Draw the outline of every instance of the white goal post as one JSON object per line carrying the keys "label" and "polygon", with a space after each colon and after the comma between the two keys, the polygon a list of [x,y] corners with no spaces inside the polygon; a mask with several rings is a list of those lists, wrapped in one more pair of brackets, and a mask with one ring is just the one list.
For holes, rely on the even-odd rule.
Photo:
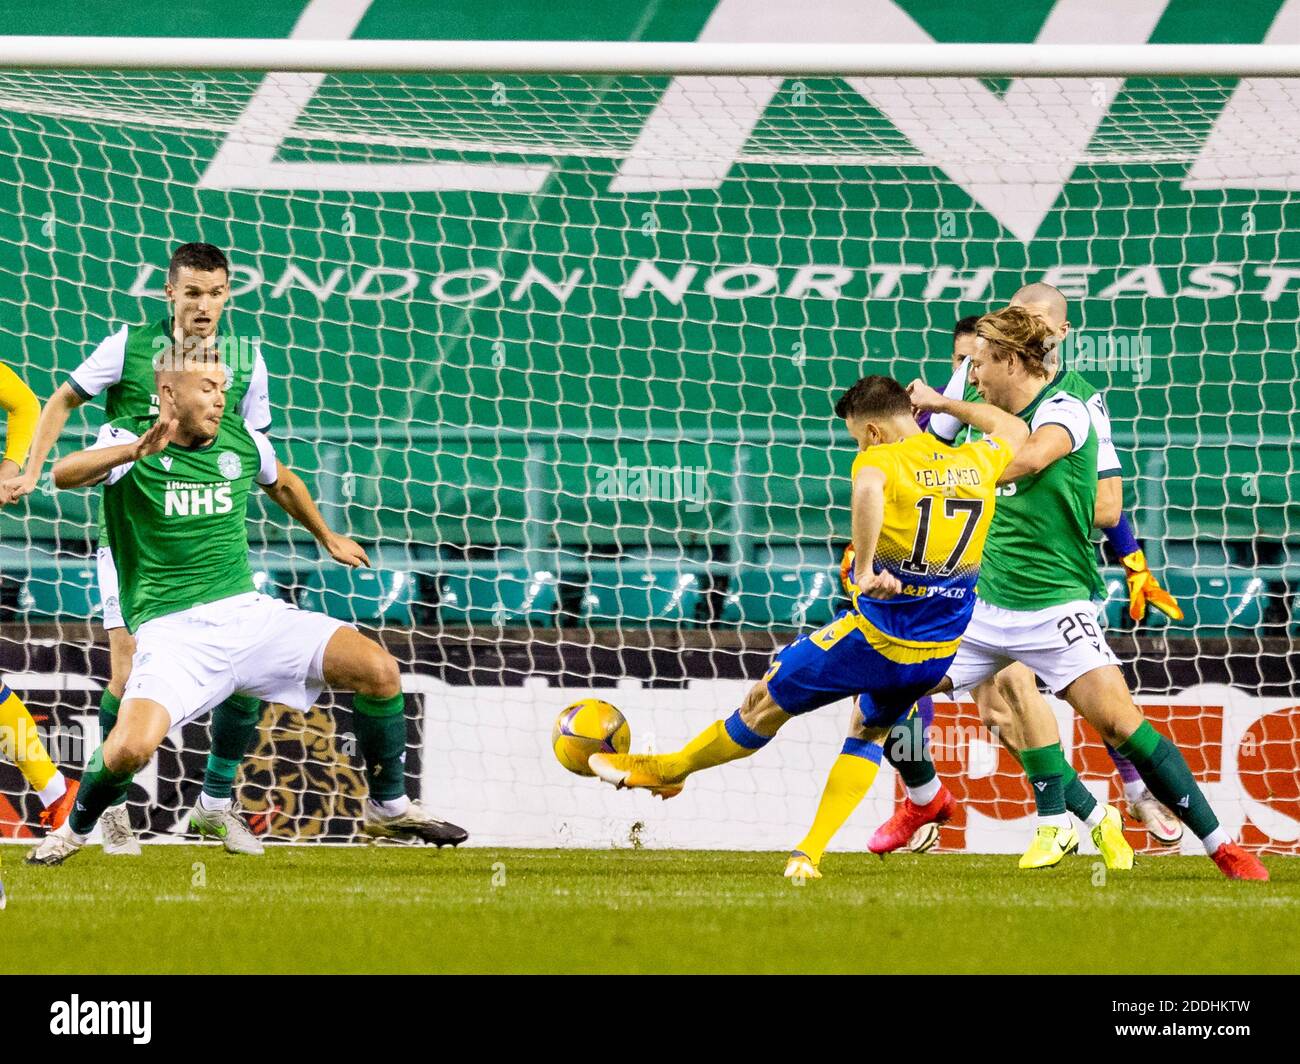
{"label": "white goal post", "polygon": [[205,38],[51,37],[0,37],[0,68],[158,70],[265,70],[315,72],[669,75],[895,76],[900,77],[1289,77],[1300,75],[1300,45],[1182,44],[861,44],[575,41],[452,41],[261,39],[223,39],[218,50]]}

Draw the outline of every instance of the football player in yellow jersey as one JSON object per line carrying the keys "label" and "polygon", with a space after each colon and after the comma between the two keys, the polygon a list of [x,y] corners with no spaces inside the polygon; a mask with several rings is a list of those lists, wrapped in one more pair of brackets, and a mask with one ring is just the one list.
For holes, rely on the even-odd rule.
{"label": "football player in yellow jersey", "polygon": [[[834,406],[860,450],[852,466],[851,521],[856,560],[854,605],[829,625],[799,638],[776,655],[763,680],[753,686],[740,708],[725,720],[718,720],[679,751],[660,755],[594,754],[588,764],[598,777],[618,787],[646,788],[666,799],[679,794],[689,774],[749,756],[765,745],[790,718],[849,696],[857,696],[865,735],[878,739],[945,675],[974,608],[975,584],[999,478],[1029,434],[1024,421],[991,405],[947,399],[916,380],[909,391],[891,377],[868,376],[849,389]],[[986,435],[982,440],[953,448],[920,431],[913,416],[913,402],[948,412]]]}
{"label": "football player in yellow jersey", "polygon": [[[78,784],[66,780],[51,760],[39,736],[35,722],[21,699],[0,681],[0,757],[15,762],[29,784],[37,793],[45,807],[40,820],[49,827],[57,827],[67,818]],[[4,457],[0,464],[0,483],[19,474],[26,459],[41,408],[35,393],[8,367],[0,363],[0,403],[7,415]],[[5,907],[5,891],[0,880],[0,910]],[[12,500],[7,497],[0,497],[0,506]]]}

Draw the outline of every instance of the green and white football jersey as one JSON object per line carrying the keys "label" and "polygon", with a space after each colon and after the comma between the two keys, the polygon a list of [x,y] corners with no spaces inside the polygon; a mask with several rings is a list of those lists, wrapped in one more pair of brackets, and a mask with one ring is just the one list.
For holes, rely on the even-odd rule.
{"label": "green and white football jersey", "polygon": [[[977,590],[981,599],[1008,610],[1032,611],[1066,603],[1101,597],[1104,589],[1092,540],[1098,477],[1120,475],[1118,459],[1107,437],[1108,452],[1099,458],[1099,441],[1089,400],[1100,399],[1096,389],[1075,371],[1061,370],[1024,410],[1016,412],[1033,431],[1052,423],[1064,428],[1071,440],[1071,451],[1043,470],[998,488],[996,509],[985,546]],[[966,401],[981,401],[978,392],[967,383],[967,368],[962,366],[949,386],[960,386]],[[954,419],[934,418],[930,429],[944,440]],[[955,438],[957,442],[972,431],[962,425]]]}
{"label": "green and white football jersey", "polygon": [[[171,339],[172,324],[169,317],[147,325],[123,326],[99,343],[92,354],[69,375],[68,383],[83,400],[89,401],[102,393],[105,397],[105,423],[124,418],[157,417],[160,402],[155,391],[154,358]],[[258,344],[247,348],[231,344],[227,361],[227,415],[246,421],[256,430],[265,431],[271,423],[267,371]],[[104,514],[101,506],[99,529],[100,543],[107,543]]]}
{"label": "green and white football jersey", "polygon": [[[239,418],[224,417],[217,437],[205,447],[187,448],[174,443],[158,454],[113,468],[105,482],[103,510],[114,552],[123,618],[132,633],[148,620],[254,590],[247,534],[247,504],[253,484],[271,485],[277,480],[277,459],[268,439]],[[134,442],[155,422],[153,418],[121,418],[102,427],[94,449]]]}

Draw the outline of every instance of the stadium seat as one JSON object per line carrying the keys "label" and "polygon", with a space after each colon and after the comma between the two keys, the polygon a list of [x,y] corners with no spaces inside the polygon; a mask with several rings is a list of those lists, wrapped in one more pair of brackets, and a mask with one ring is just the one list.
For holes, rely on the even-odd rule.
{"label": "stadium seat", "polygon": [[649,567],[634,565],[592,571],[582,601],[581,615],[584,621],[596,626],[628,624],[685,626],[695,624],[704,583],[702,572],[675,566]]}
{"label": "stadium seat", "polygon": [[401,570],[351,569],[339,566],[322,567],[302,575],[297,597],[300,608],[323,612],[333,617],[358,623],[387,623],[408,626],[413,624],[413,604],[416,600],[417,582],[413,573]]}
{"label": "stadium seat", "polygon": [[840,554],[843,545],[835,545],[823,542],[779,544],[759,547],[754,560],[756,566],[777,569],[827,568],[837,568],[840,562]]}
{"label": "stadium seat", "polygon": [[415,449],[356,445],[348,452],[349,526],[354,536],[370,542],[481,544],[518,544],[524,542],[527,520],[526,453],[522,443],[506,438],[486,446],[467,447],[462,441],[447,440],[437,446],[419,444]]}
{"label": "stadium seat", "polygon": [[730,588],[726,596],[722,619],[724,624],[737,624],[743,627],[791,626],[798,627],[823,625],[831,620],[842,596],[837,570],[828,568],[776,569],[751,568],[743,571],[737,585]]}
{"label": "stadium seat", "polygon": [[69,563],[42,564],[34,566],[26,576],[19,591],[18,610],[30,619],[88,619],[97,616],[99,600],[96,569],[92,560],[79,560]]}
{"label": "stadium seat", "polygon": [[1226,568],[1230,562],[1230,552],[1227,544],[1222,541],[1171,541],[1163,544],[1164,558],[1164,566],[1169,569],[1177,569],[1192,570],[1200,568]]}
{"label": "stadium seat", "polygon": [[662,442],[633,439],[615,441],[560,438],[554,445],[555,462],[547,472],[555,484],[556,534],[560,542],[580,546],[614,545],[631,549],[653,547],[674,555],[683,547],[729,543],[734,537],[736,445],[687,441]]}
{"label": "stadium seat", "polygon": [[744,472],[750,486],[747,496],[747,524],[749,532],[766,541],[815,541],[829,543],[847,539],[848,521],[848,463],[852,453],[832,446],[782,442],[759,447],[747,447]]}
{"label": "stadium seat", "polygon": [[554,573],[546,571],[531,572],[522,568],[498,569],[492,566],[481,570],[462,573],[442,573],[435,578],[437,615],[443,625],[451,626],[491,624],[497,626],[531,625],[549,627],[555,624],[557,604],[556,578]]}
{"label": "stadium seat", "polygon": [[1270,589],[1267,581],[1248,570],[1168,570],[1165,575],[1165,586],[1177,598],[1186,615],[1182,622],[1169,621],[1158,613],[1148,621],[1154,627],[1169,627],[1169,637],[1187,636],[1220,637],[1250,633],[1265,635],[1265,615],[1269,605]]}

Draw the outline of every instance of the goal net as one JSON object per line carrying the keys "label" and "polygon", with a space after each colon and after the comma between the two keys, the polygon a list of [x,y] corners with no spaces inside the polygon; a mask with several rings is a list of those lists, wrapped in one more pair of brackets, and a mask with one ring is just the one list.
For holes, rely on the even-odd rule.
{"label": "goal net", "polygon": [[[814,76],[775,67],[766,74],[417,73],[9,69],[0,76],[0,355],[45,399],[110,331],[167,316],[162,284],[170,251],[190,239],[219,244],[235,264],[224,334],[266,358],[279,456],[306,477],[329,523],[365,544],[376,567],[346,572],[272,506],[255,501],[250,540],[260,588],[375,629],[404,664],[411,780],[430,806],[486,844],[788,848],[803,835],[848,720],[847,702],[794,722],[751,762],[693,780],[682,797],[664,805],[566,774],[550,754],[550,723],[565,704],[593,694],[618,704],[631,721],[634,748],[672,748],[736,706],[779,645],[829,620],[841,605],[835,562],[847,536],[850,442],[831,414],[834,397],[866,372],[946,382],[955,320],[1002,305],[1022,283],[1046,279],[1068,296],[1073,333],[1064,358],[1105,391],[1125,472],[1125,502],[1154,569],[1187,610],[1184,622],[1128,622],[1123,574],[1106,555],[1108,633],[1152,720],[1180,744],[1228,829],[1251,845],[1300,850],[1300,725],[1294,660],[1300,519],[1296,438],[1300,263],[1294,232],[1300,81],[1230,77]],[[3,665],[75,773],[98,741],[95,707],[108,670],[94,567],[96,492],[54,492],[49,486],[1,514]],[[268,706],[237,790],[257,829],[284,840],[354,839],[364,786],[346,698],[304,713]],[[945,848],[1020,850],[1033,803],[1015,762],[980,725],[972,703],[938,699],[933,741],[940,773],[963,802]],[[171,836],[198,792],[208,736],[203,723],[171,737],[131,792],[136,827]],[[1089,787],[1114,799],[1121,785],[1096,735],[1054,700],[1067,750]],[[897,780],[887,769],[835,845],[856,849],[897,800]],[[12,768],[0,765],[0,827],[21,837],[37,809]],[[84,444],[104,413],[99,399],[77,412],[55,455]]]}

